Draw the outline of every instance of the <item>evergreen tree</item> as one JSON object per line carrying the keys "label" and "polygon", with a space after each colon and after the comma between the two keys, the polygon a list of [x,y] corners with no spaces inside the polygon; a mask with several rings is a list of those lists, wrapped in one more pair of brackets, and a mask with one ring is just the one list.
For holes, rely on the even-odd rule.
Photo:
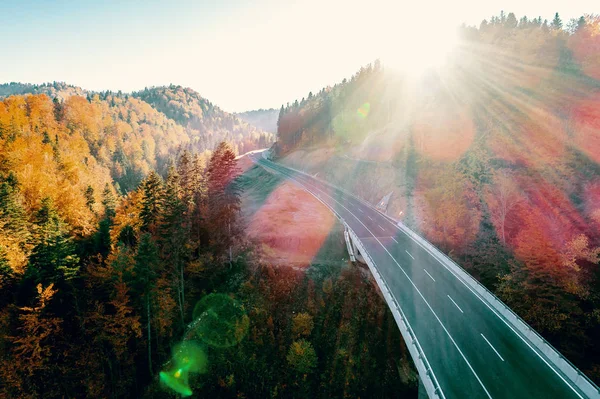
{"label": "evergreen tree", "polygon": [[42,205],[35,216],[36,238],[36,244],[29,259],[29,263],[28,272],[35,282],[45,284],[71,280],[77,276],[79,269],[79,258],[75,251],[75,246],[72,239],[69,235],[67,226],[58,214],[49,198],[42,199]]}
{"label": "evergreen tree", "polygon": [[137,244],[137,237],[134,229],[131,225],[127,225],[123,227],[123,228],[120,232],[118,238],[118,242],[119,242],[130,248],[134,248]]}
{"label": "evergreen tree", "polygon": [[93,243],[94,247],[94,252],[101,255],[105,260],[110,250],[111,244],[110,233],[111,223],[109,219],[105,218],[98,223],[98,229],[94,235],[94,239]]}
{"label": "evergreen tree", "polygon": [[509,29],[513,29],[517,27],[518,22],[517,21],[515,14],[511,12],[512,13],[509,13],[506,20],[505,27]]}
{"label": "evergreen tree", "polygon": [[53,159],[56,161],[54,162],[60,163],[61,161],[61,157],[59,144],[59,140],[58,135],[55,135],[55,140],[53,144],[52,145],[53,155]]}
{"label": "evergreen tree", "polygon": [[27,228],[27,216],[22,201],[22,197],[20,193],[18,181],[14,173],[10,172],[6,178],[0,180],[0,230],[4,231],[17,241],[24,244],[30,236],[29,232]]}
{"label": "evergreen tree", "polygon": [[520,28],[518,29],[524,29],[529,27],[529,22],[527,16],[523,16],[519,21],[518,27]]}
{"label": "evergreen tree", "polygon": [[95,204],[94,190],[92,186],[90,185],[89,184],[85,191],[84,195],[86,200],[86,205],[93,213],[93,208]]}
{"label": "evergreen tree", "polygon": [[191,179],[193,183],[193,199],[191,203],[188,202],[188,214],[191,215],[191,241],[195,249],[199,248],[202,242],[207,241],[207,233],[205,221],[208,210],[208,197],[207,178],[205,172],[205,165],[202,159],[195,153],[192,164]]}
{"label": "evergreen tree", "polygon": [[111,220],[114,218],[116,211],[116,199],[108,183],[107,182],[102,193],[102,204],[105,210],[105,217]]}
{"label": "evergreen tree", "polygon": [[159,257],[157,248],[150,234],[145,232],[141,237],[135,257],[135,264],[134,271],[135,277],[134,286],[135,292],[140,296],[142,307],[146,316],[146,329],[148,352],[148,363],[150,374],[153,374],[152,361],[151,329],[152,313],[152,291],[156,283],[156,279],[158,275]]}
{"label": "evergreen tree", "polygon": [[555,15],[553,20],[551,24],[551,28],[554,30],[558,30],[562,29],[563,24],[562,21],[559,16],[559,15],[558,11]]}
{"label": "evergreen tree", "polygon": [[[181,191],[178,195],[190,210],[193,203],[193,200],[195,185],[193,170],[193,163],[191,155],[186,149],[178,159],[177,168],[169,171],[169,175],[173,175],[172,178],[176,179]],[[171,183],[174,184],[175,180]]]}
{"label": "evergreen tree", "polygon": [[56,96],[53,100],[53,111],[55,119],[57,122],[61,122],[63,120],[64,116],[64,106],[61,102]]}
{"label": "evergreen tree", "polygon": [[[4,247],[0,246],[0,292],[5,293],[9,292],[5,289],[12,284],[14,280],[14,273],[10,265],[6,255],[6,251]],[[5,299],[0,296],[0,306],[4,305],[3,304],[2,300]]]}
{"label": "evergreen tree", "polygon": [[228,143],[222,142],[216,149],[211,158],[208,167],[208,189],[209,211],[209,223],[212,237],[210,241],[218,254],[229,248],[229,258],[232,259],[231,247],[238,233],[237,218],[240,208],[240,195],[239,188],[234,179],[239,172],[234,153]]}
{"label": "evergreen tree", "polygon": [[182,199],[182,188],[180,184],[180,177],[173,165],[169,169],[166,185],[164,201],[164,208],[161,223],[161,251],[163,262],[171,268],[172,281],[175,283],[182,327],[184,326],[185,282],[185,267],[187,255],[187,243],[190,232],[189,225],[189,220],[185,217],[186,207]]}
{"label": "evergreen tree", "polygon": [[51,140],[49,135],[47,131],[45,131],[43,132],[43,136],[42,143],[45,144],[51,144]]}
{"label": "evergreen tree", "polygon": [[582,15],[577,21],[576,31],[578,31],[584,28],[586,24],[586,21],[584,17]]}
{"label": "evergreen tree", "polygon": [[277,122],[278,132],[279,130],[281,125],[282,119],[285,113],[285,110],[283,105],[282,105],[280,110]]}
{"label": "evergreen tree", "polygon": [[163,182],[159,175],[155,172],[153,170],[142,183],[143,200],[142,201],[142,209],[140,213],[140,217],[142,221],[142,231],[148,231],[154,234],[156,233],[157,224],[159,221],[162,209],[163,195]]}

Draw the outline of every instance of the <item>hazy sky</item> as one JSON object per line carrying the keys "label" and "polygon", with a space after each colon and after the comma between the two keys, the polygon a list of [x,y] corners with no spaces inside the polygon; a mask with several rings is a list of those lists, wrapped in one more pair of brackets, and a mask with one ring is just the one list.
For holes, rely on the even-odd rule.
{"label": "hazy sky", "polygon": [[423,39],[443,35],[462,22],[473,25],[504,10],[520,16],[551,18],[557,10],[565,22],[586,13],[600,13],[599,0],[448,0],[442,1],[420,0],[403,1],[399,0],[303,0],[137,1],[120,0],[84,1],[0,0],[0,83],[14,81],[37,83],[61,80],[93,90],[138,90],[148,86],[173,83],[191,87],[216,104],[229,111],[276,107],[352,75],[360,67],[380,57],[385,61],[390,54],[398,54]]}

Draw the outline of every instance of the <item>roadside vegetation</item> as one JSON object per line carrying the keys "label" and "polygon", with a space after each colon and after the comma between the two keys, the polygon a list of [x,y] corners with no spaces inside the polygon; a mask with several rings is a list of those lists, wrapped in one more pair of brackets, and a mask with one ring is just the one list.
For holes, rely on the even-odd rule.
{"label": "roadside vegetation", "polygon": [[600,330],[600,219],[600,65],[598,61],[600,18],[590,15],[564,23],[558,14],[550,22],[502,13],[476,28],[464,27],[459,30],[460,44],[443,68],[416,76],[406,76],[377,62],[363,68],[350,78],[281,108],[278,123],[278,139],[274,149],[280,162],[315,174],[373,203],[392,192],[388,214],[408,224],[464,266],[596,382],[600,381],[600,351],[595,342]]}

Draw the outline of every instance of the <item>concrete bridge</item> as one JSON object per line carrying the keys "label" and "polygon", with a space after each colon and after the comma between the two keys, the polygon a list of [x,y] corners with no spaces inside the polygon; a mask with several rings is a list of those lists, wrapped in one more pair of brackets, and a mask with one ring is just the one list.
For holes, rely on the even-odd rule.
{"label": "concrete bridge", "polygon": [[304,173],[269,161],[264,153],[250,155],[256,163],[293,181],[312,194],[333,212],[345,226],[345,234],[351,257],[367,264],[386,300],[410,352],[420,376],[420,395],[436,398],[544,398],[600,398],[599,388],[496,297],[438,249],[404,225],[389,218],[364,201],[345,191]]}

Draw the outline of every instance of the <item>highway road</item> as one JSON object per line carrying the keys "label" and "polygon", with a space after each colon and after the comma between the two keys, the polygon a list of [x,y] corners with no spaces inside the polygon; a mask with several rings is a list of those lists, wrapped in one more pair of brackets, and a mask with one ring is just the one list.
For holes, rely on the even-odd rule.
{"label": "highway road", "polygon": [[250,157],[260,165],[295,181],[306,188],[339,214],[358,237],[399,305],[416,336],[441,390],[440,396],[446,398],[541,398],[586,398],[584,394],[523,337],[443,264],[410,236],[403,232],[394,222],[366,204],[323,182],[261,158],[259,153]]}

